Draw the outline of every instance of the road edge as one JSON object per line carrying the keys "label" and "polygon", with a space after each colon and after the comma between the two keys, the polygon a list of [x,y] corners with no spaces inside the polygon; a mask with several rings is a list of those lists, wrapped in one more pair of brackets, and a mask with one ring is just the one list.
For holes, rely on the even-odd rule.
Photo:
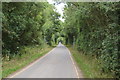
{"label": "road edge", "polygon": [[50,51],[44,55],[32,62],[26,66],[14,72],[6,77],[7,78],[12,78],[18,75],[24,71],[31,67],[40,60],[47,56],[49,54],[54,50],[56,49],[56,47],[54,48]]}
{"label": "road edge", "polygon": [[67,47],[66,47],[68,51],[73,64],[76,72],[77,78],[84,78],[83,74],[82,73],[82,72],[78,66],[78,65],[74,59],[71,52],[70,51]]}

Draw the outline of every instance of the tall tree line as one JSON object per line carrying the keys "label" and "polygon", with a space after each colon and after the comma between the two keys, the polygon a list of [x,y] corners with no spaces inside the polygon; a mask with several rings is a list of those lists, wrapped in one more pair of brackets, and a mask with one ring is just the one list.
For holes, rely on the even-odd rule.
{"label": "tall tree line", "polygon": [[95,56],[96,58],[101,60],[102,67],[101,71],[107,73],[111,73],[116,77],[120,77],[120,53],[118,49],[119,45],[120,35],[119,37],[120,31],[120,2],[108,2],[110,3],[105,2],[101,3],[97,2],[86,3],[74,2],[68,2],[64,10],[65,10],[64,15],[65,20],[64,25],[65,29],[64,30],[66,38],[66,42],[69,42],[66,44],[74,44],[76,45],[78,50],[82,51],[84,54],[89,55]]}
{"label": "tall tree line", "polygon": [[58,27],[59,29],[61,22],[59,19],[60,15],[55,11],[55,7],[47,2],[3,2],[2,5],[2,39],[2,51],[3,57],[7,56],[11,56],[12,58],[12,55],[21,54],[19,51],[23,46],[31,46],[40,45],[42,47],[43,44],[46,43],[51,44],[52,36],[53,36],[55,32],[59,32],[57,30]]}

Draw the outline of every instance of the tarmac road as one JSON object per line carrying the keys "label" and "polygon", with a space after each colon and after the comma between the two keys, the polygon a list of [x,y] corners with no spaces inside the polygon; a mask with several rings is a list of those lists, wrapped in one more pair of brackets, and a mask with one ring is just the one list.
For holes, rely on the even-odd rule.
{"label": "tarmac road", "polygon": [[71,56],[71,54],[67,48],[63,45],[60,42],[59,45],[52,50],[44,56],[39,59],[33,63],[29,65],[25,68],[11,76],[9,77],[12,78],[78,78],[78,74],[76,69],[76,65],[75,67],[74,62]]}

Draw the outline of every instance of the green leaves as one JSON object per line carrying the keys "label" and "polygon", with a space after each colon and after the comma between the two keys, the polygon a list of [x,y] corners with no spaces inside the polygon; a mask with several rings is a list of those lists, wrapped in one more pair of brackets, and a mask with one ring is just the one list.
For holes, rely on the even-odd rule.
{"label": "green leaves", "polygon": [[55,44],[57,43],[57,38],[61,36],[62,35],[57,35],[58,33],[60,34],[61,29],[62,31],[61,23],[60,19],[59,21],[60,14],[59,14],[53,10],[55,9],[53,5],[49,4],[46,2],[42,3],[42,2],[33,3],[35,2],[25,2],[23,3],[19,2],[13,3],[15,2],[11,2],[7,3],[3,3],[2,8],[3,6],[3,22],[2,20],[3,26],[2,32],[3,40],[3,57],[11,55],[11,59],[13,54],[18,54],[20,49],[24,46],[35,45],[41,45],[41,46],[47,42],[47,43],[52,44],[52,43]]}
{"label": "green leaves", "polygon": [[119,35],[118,37],[119,29],[120,29],[118,21],[119,13],[117,13],[120,8],[118,10],[118,6],[120,6],[120,4],[118,3],[108,2],[110,3],[103,2],[105,3],[82,3],[76,2],[78,3],[70,2],[68,3],[67,4],[67,8],[66,6],[64,14],[65,18],[65,22],[64,24],[65,26],[65,30],[68,40],[70,44],[73,44],[74,42],[73,36],[75,36],[75,41],[77,48],[77,49],[82,51],[86,54],[96,56],[96,58],[101,59],[103,68],[103,72],[108,72],[106,73],[112,72],[113,75],[115,75],[115,77],[120,77],[120,69],[118,69],[118,68],[120,64],[118,60],[119,53],[118,50],[118,45]]}
{"label": "green leaves", "polygon": [[[9,2],[11,3],[3,3],[2,8],[3,6],[3,18],[2,16],[3,20],[3,27],[2,32],[3,40],[2,38],[3,44],[3,57],[4,57],[9,54],[18,54],[19,49],[23,46],[30,45],[41,45],[41,47],[44,42],[44,35],[42,34],[45,34],[43,30],[41,30],[45,27],[43,25],[48,22],[45,20],[49,18],[52,18],[50,13],[49,15],[48,13],[48,15],[46,18],[45,15],[42,15],[46,12],[44,11],[49,8],[49,11],[51,11],[52,14],[53,13],[55,12],[52,12],[53,11],[53,7],[51,7],[51,5],[47,3],[34,3],[32,2],[28,3],[24,2],[24,3],[19,2],[15,3],[13,2]],[[48,23],[47,25],[49,25]]]}

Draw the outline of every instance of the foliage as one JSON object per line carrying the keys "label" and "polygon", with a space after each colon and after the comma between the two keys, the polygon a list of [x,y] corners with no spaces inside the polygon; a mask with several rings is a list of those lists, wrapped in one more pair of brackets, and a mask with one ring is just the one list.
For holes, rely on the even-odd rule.
{"label": "foliage", "polygon": [[65,26],[64,32],[65,30],[66,34],[66,41],[67,41],[71,44],[75,43],[75,46],[76,44],[78,50],[83,51],[84,54],[89,55],[95,56],[96,58],[100,59],[102,64],[102,68],[101,71],[107,73],[111,72],[115,77],[120,77],[120,68],[119,57],[120,55],[118,49],[119,44],[118,40],[120,40],[120,38],[118,35],[120,31],[119,17],[120,17],[120,2],[113,2],[105,3],[107,2],[102,3],[96,2],[98,3],[82,3],[68,2],[65,8],[64,16],[65,20],[64,26]]}
{"label": "foliage", "polygon": [[112,76],[111,73],[105,73],[101,72],[101,68],[102,66],[98,64],[100,64],[100,60],[97,59],[92,57],[92,56],[87,55],[83,54],[81,54],[83,53],[77,50],[76,49],[76,48],[71,47],[73,46],[69,47],[71,46],[68,47],[71,52],[71,54],[72,54],[74,59],[78,65],[78,66],[81,70],[80,74],[81,73],[82,73],[84,78],[113,78],[113,74]]}
{"label": "foliage", "polygon": [[17,2],[18,3],[10,2],[3,2],[2,5],[3,10],[2,16],[3,14],[2,21],[3,26],[2,29],[2,45],[3,49],[2,54],[3,52],[3,57],[9,57],[8,60],[14,56],[15,55],[20,55],[22,54],[19,50],[25,46],[41,46],[41,47],[45,44],[54,45],[58,43],[60,41],[67,44],[71,44],[76,45],[78,50],[83,52],[86,55],[91,55],[96,58],[101,60],[102,69],[101,70],[102,72],[107,73],[111,72],[115,77],[120,77],[120,65],[119,61],[120,55],[118,50],[119,44],[120,36],[118,36],[120,32],[120,26],[119,22],[120,12],[120,2],[110,2],[106,3],[106,2],[101,3],[97,2],[96,3],[92,2],[93,3],[68,2],[64,10],[64,16],[65,20],[64,24],[63,22],[59,20],[60,16],[60,14],[56,12],[56,11],[55,7],[50,4],[46,2],[42,3],[36,2],[38,3],[32,2],[23,2],[25,3]]}
{"label": "foliage", "polygon": [[47,41],[49,45],[50,43],[51,45],[51,40],[54,41],[54,40],[56,41],[57,36],[57,32],[59,32],[60,31],[59,26],[60,28],[61,20],[60,22],[59,17],[60,15],[55,11],[55,7],[50,4],[46,2],[36,2],[38,3],[32,2],[23,2],[25,3],[19,2],[3,2],[2,5],[3,12],[2,15],[3,15],[2,20],[3,25],[2,30],[2,37],[3,35],[2,42],[3,52],[3,57],[7,57],[11,58],[15,55],[18,54],[20,55],[23,54],[18,51],[22,48],[23,48],[23,46],[30,46],[40,45],[42,47]]}

